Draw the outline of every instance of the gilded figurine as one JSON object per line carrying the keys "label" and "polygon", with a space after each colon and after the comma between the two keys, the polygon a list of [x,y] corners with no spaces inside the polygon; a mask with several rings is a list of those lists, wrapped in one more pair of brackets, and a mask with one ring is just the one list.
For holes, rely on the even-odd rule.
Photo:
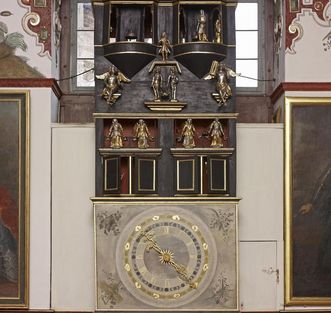
{"label": "gilded figurine", "polygon": [[163,32],[160,39],[158,43],[160,48],[159,50],[159,54],[161,54],[162,58],[162,59],[165,63],[168,59],[169,53],[170,55],[171,47],[170,42],[167,36],[166,32]]}
{"label": "gilded figurine", "polygon": [[108,136],[107,134],[106,140],[109,140],[110,142],[110,147],[115,149],[122,148],[123,146],[123,129],[121,125],[118,121],[117,119],[113,119],[112,123],[109,129]]}
{"label": "gilded figurine", "polygon": [[179,141],[181,141],[185,149],[186,148],[194,148],[195,146],[195,138],[194,140],[195,133],[196,131],[191,118],[189,118],[184,124]]}
{"label": "gilded figurine", "polygon": [[217,93],[211,94],[218,103],[220,107],[227,104],[228,99],[232,97],[232,90],[230,86],[230,78],[241,75],[236,73],[232,69],[228,67],[223,63],[217,61],[213,61],[209,72],[204,78],[205,80],[216,79],[216,84],[215,88]]}
{"label": "gilded figurine", "polygon": [[221,21],[220,17],[218,17],[215,22],[215,39],[216,43],[222,43],[222,34]]}
{"label": "gilded figurine", "polygon": [[172,67],[170,71],[170,73],[168,77],[168,87],[170,91],[170,101],[172,102],[176,102],[178,101],[176,97],[177,91],[177,85],[179,80],[177,76],[176,77],[176,72],[175,67]]}
{"label": "gilded figurine", "polygon": [[154,95],[154,101],[161,101],[161,90],[163,79],[161,74],[161,70],[159,66],[157,66],[154,71],[154,73],[152,79],[151,87],[153,91]]}
{"label": "gilded figurine", "polygon": [[126,83],[130,83],[132,81],[131,80],[127,78],[127,77],[112,65],[107,72],[104,73],[100,75],[96,75],[96,78],[104,80],[105,85],[101,95],[102,98],[106,100],[109,105],[110,105],[114,104],[121,95],[121,93],[119,93],[119,89],[122,89],[122,82]]}
{"label": "gilded figurine", "polygon": [[198,41],[208,41],[206,33],[206,26],[207,18],[205,14],[204,10],[200,10],[200,14],[198,19],[197,28],[198,37]]}
{"label": "gilded figurine", "polygon": [[216,119],[210,124],[209,128],[208,135],[211,140],[210,147],[217,148],[223,147],[223,140],[225,136],[223,128],[221,123],[218,118],[214,118]]}
{"label": "gilded figurine", "polygon": [[139,119],[139,121],[135,124],[134,129],[134,140],[138,141],[137,142],[137,145],[139,149],[144,149],[149,147],[148,141],[152,141],[154,139],[150,134],[147,126],[143,119]]}

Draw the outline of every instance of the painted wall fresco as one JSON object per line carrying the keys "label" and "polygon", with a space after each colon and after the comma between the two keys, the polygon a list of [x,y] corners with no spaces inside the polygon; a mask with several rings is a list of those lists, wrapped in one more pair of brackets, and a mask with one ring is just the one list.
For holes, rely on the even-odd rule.
{"label": "painted wall fresco", "polygon": [[52,77],[51,37],[52,11],[51,0],[33,0],[29,1],[25,0],[6,0],[1,3],[0,16],[0,78],[27,78]]}
{"label": "painted wall fresco", "polygon": [[[316,22],[321,26],[330,28],[331,16],[331,2],[328,0],[321,0],[317,1],[311,0],[285,0],[286,16],[286,33],[285,44],[286,52],[292,54],[296,53],[295,47],[295,43],[303,37],[304,33],[304,27],[300,21],[300,17],[304,11],[310,11],[312,15]],[[324,41],[328,36],[326,38],[322,39],[326,34],[325,32],[321,39]]]}

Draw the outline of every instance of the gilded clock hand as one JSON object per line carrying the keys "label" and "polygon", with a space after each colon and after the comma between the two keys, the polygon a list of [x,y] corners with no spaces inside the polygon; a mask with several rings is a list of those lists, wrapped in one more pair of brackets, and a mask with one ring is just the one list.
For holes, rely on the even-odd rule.
{"label": "gilded clock hand", "polygon": [[197,283],[192,281],[192,279],[188,276],[186,268],[183,265],[179,264],[178,264],[174,261],[172,260],[168,262],[176,271],[179,275],[181,279],[187,283],[188,283],[191,288],[196,289],[198,284]]}
{"label": "gilded clock hand", "polygon": [[156,251],[159,255],[160,257],[160,262],[163,264],[168,264],[172,266],[176,271],[179,275],[180,278],[187,283],[188,283],[191,288],[196,289],[197,287],[197,283],[192,282],[192,279],[188,276],[186,268],[181,264],[176,263],[173,258],[174,254],[171,250],[165,249],[161,249],[153,237],[154,236],[150,233],[146,233],[145,231],[141,231],[141,236],[145,237],[146,239],[149,243],[146,248],[149,252],[152,249]]}
{"label": "gilded clock hand", "polygon": [[144,232],[146,231],[141,231],[141,236],[145,237],[146,239],[149,243],[146,248],[149,252],[152,249],[156,251],[161,257],[162,254],[162,249],[158,246],[157,242],[153,239],[153,234],[149,233]]}

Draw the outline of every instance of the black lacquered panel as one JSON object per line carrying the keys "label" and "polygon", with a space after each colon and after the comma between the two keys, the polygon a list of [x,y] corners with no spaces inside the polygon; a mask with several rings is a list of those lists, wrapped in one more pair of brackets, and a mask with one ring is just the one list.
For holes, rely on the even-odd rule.
{"label": "black lacquered panel", "polygon": [[156,166],[156,158],[136,158],[135,161],[135,192],[139,194],[140,193],[157,193]]}
{"label": "black lacquered panel", "polygon": [[227,160],[223,158],[210,157],[209,156],[207,160],[208,166],[208,192],[211,193],[221,193],[223,194],[227,192]]}
{"label": "black lacquered panel", "polygon": [[176,158],[176,193],[198,193],[199,179],[199,175],[198,166],[199,166],[197,157],[189,157],[185,158]]}
{"label": "black lacquered panel", "polygon": [[104,193],[119,193],[120,191],[120,181],[119,177],[120,169],[120,157],[114,157],[110,158],[105,158],[104,161]]}

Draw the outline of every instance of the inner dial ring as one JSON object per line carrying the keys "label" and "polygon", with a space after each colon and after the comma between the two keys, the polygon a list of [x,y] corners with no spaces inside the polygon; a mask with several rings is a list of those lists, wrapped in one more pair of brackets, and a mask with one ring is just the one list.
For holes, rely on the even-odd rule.
{"label": "inner dial ring", "polygon": [[120,256],[117,261],[118,271],[122,282],[136,298],[150,305],[161,307],[171,307],[183,305],[194,300],[208,287],[216,267],[216,249],[214,241],[207,226],[196,216],[183,210],[162,210],[162,214],[157,215],[157,209],[152,209],[137,216],[126,226],[121,235],[117,247]]}

